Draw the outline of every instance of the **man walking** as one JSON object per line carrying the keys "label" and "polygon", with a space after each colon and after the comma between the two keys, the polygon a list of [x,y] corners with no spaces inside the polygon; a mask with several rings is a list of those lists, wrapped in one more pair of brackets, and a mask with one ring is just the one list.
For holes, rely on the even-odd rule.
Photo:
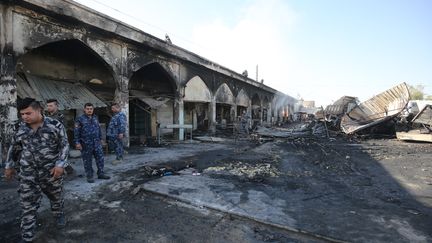
{"label": "man walking", "polygon": [[40,103],[31,98],[24,98],[18,105],[18,109],[22,120],[14,137],[8,151],[5,169],[5,178],[10,181],[16,172],[15,167],[14,154],[19,150],[22,152],[19,160],[20,169],[19,176],[20,185],[19,189],[20,199],[20,204],[22,209],[21,226],[22,240],[26,242],[30,242],[34,239],[36,224],[36,214],[41,202],[41,191],[50,199],[52,213],[54,214],[56,221],[58,227],[64,227],[66,223],[63,208],[64,204],[63,193],[63,168],[66,162],[69,149],[68,140],[63,124],[58,121],[42,115],[42,107]]}
{"label": "man walking", "polygon": [[104,174],[104,159],[101,138],[102,140],[101,130],[100,125],[98,119],[94,113],[94,106],[90,103],[86,103],[84,106],[84,114],[78,117],[75,122],[74,133],[74,142],[76,149],[81,150],[82,154],[82,158],[88,182],[90,183],[94,183],[92,161],[94,156],[96,161],[98,179],[110,179],[110,177]]}
{"label": "man walking", "polygon": [[113,103],[111,107],[111,109],[113,113],[113,117],[112,117],[108,127],[107,133],[107,137],[110,145],[115,149],[116,159],[111,163],[115,164],[120,163],[123,159],[124,148],[123,147],[123,140],[126,128],[126,116],[122,111],[121,113],[121,108],[119,104],[115,103]]}
{"label": "man walking", "polygon": [[[57,99],[49,99],[46,101],[47,105],[47,111],[45,112],[45,116],[55,119],[61,122],[65,127],[66,130],[64,116],[59,110],[58,103]],[[70,164],[66,164],[64,168],[67,174],[71,175],[74,171],[73,168]]]}

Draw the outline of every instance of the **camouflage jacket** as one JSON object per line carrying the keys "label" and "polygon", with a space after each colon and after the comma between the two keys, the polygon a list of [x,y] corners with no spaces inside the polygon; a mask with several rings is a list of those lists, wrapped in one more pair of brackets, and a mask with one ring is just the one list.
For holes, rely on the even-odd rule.
{"label": "camouflage jacket", "polygon": [[74,143],[75,145],[79,144],[92,145],[100,143],[102,139],[101,130],[100,126],[99,121],[96,115],[90,116],[83,114],[76,119],[74,129]]}
{"label": "camouflage jacket", "polygon": [[64,115],[60,112],[58,111],[52,114],[48,113],[50,112],[45,112],[45,116],[55,119],[59,121],[64,125],[65,124],[64,121]]}
{"label": "camouflage jacket", "polygon": [[18,163],[22,166],[49,167],[55,167],[53,166],[64,167],[67,160],[69,149],[68,139],[63,124],[58,121],[48,117],[44,117],[43,124],[35,131],[25,123],[21,122],[9,148],[7,156],[5,168],[11,168],[15,167],[14,154],[17,150],[21,150],[21,157]]}
{"label": "camouflage jacket", "polygon": [[119,134],[125,134],[126,128],[126,115],[122,112],[118,112],[111,118],[107,131],[107,136],[110,137],[115,137]]}

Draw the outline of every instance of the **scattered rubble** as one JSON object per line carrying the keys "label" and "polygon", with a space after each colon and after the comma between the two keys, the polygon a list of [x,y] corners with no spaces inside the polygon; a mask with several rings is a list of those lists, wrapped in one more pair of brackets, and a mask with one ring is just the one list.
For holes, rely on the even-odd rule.
{"label": "scattered rubble", "polygon": [[432,142],[432,105],[425,105],[421,111],[410,121],[409,118],[403,120],[399,122],[398,126],[398,130],[396,133],[397,138],[401,140],[409,141],[413,141]]}
{"label": "scattered rubble", "polygon": [[236,161],[225,165],[210,167],[204,170],[204,173],[213,174],[229,174],[242,177],[245,177],[252,180],[261,178],[270,177],[276,177],[280,174],[279,170],[269,163],[255,164],[250,164],[239,161]]}
{"label": "scattered rubble", "polygon": [[199,141],[206,142],[222,142],[226,141],[226,139],[219,137],[204,136],[200,136],[198,137],[194,137],[194,139]]}

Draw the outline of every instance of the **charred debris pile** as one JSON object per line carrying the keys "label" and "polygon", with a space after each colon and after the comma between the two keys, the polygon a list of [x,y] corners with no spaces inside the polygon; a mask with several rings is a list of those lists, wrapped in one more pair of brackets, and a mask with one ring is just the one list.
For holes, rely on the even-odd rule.
{"label": "charred debris pile", "polygon": [[[319,109],[314,116],[308,119],[302,124],[294,128],[289,131],[290,135],[303,135],[307,134],[317,136],[328,137],[332,137],[343,134],[360,137],[371,138],[392,138],[396,137],[401,140],[408,141],[413,141],[432,142],[432,101],[422,100],[420,101],[410,100],[410,93],[408,87],[404,82],[375,96],[364,102],[359,103],[357,97],[347,96],[343,96],[335,102],[324,109]],[[270,136],[263,131],[259,131],[260,135]],[[286,132],[283,136],[287,136]]]}

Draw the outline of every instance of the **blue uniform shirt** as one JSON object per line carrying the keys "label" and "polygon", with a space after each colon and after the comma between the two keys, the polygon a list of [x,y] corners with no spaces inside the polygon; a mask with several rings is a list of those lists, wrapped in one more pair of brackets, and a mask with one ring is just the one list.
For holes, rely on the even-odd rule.
{"label": "blue uniform shirt", "polygon": [[107,136],[110,137],[117,137],[118,134],[125,134],[126,128],[126,115],[122,112],[118,112],[112,117],[107,130]]}
{"label": "blue uniform shirt", "polygon": [[79,144],[92,145],[96,143],[100,143],[102,137],[100,125],[97,116],[94,115],[90,116],[83,114],[76,119],[74,129],[74,143],[75,145]]}

